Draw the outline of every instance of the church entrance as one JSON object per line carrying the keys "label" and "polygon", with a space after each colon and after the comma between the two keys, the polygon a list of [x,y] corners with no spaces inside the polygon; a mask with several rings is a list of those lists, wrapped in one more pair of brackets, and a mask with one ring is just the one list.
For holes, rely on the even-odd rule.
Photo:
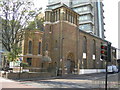
{"label": "church entrance", "polygon": [[71,53],[69,53],[66,61],[65,65],[67,69],[66,73],[67,71],[67,74],[71,74],[74,73],[74,68],[75,64],[74,59],[74,55]]}

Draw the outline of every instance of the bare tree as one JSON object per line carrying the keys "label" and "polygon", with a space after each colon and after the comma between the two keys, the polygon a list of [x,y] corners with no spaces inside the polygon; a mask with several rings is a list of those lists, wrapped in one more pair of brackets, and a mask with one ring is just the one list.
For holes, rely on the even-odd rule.
{"label": "bare tree", "polygon": [[18,44],[23,38],[23,33],[22,33],[24,29],[27,25],[27,22],[33,19],[35,19],[33,18],[41,12],[41,8],[37,9],[32,7],[35,5],[31,2],[27,0],[1,0],[0,3],[0,14],[2,15],[0,15],[2,19],[2,41],[3,45],[7,51],[11,52],[11,51],[13,48],[13,46]]}

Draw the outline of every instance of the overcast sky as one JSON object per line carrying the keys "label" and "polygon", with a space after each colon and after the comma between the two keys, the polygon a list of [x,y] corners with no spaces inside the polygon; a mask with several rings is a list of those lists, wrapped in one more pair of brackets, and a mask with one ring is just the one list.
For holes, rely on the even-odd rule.
{"label": "overcast sky", "polygon": [[[112,42],[112,46],[117,47],[118,47],[118,3],[120,0],[103,0],[104,6],[104,12],[105,10],[104,14],[105,18],[104,20],[105,24],[105,28],[106,32],[105,31],[106,40],[107,40],[111,42]],[[39,7],[43,7],[44,10],[48,2],[48,0],[32,0],[34,1],[36,6]]]}

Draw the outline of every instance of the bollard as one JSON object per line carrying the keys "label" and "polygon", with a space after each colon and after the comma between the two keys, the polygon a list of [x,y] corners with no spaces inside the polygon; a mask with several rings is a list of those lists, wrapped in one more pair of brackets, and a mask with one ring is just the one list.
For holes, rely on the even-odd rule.
{"label": "bollard", "polygon": [[65,65],[64,69],[65,67],[65,74],[69,74],[67,72],[67,67]]}
{"label": "bollard", "polygon": [[58,71],[60,77],[61,75],[62,77],[62,68],[59,68],[59,73]]}
{"label": "bollard", "polygon": [[74,74],[77,74],[77,67],[75,66],[74,70]]}

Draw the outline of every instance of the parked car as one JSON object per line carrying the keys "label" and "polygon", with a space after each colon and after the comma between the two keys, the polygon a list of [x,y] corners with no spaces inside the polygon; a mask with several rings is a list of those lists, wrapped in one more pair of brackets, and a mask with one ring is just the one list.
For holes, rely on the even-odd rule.
{"label": "parked car", "polygon": [[108,73],[117,73],[118,71],[118,70],[117,66],[113,65],[109,66],[107,68]]}
{"label": "parked car", "polygon": [[113,72],[117,73],[115,72],[118,72],[118,70],[117,66],[113,65],[112,64]]}

